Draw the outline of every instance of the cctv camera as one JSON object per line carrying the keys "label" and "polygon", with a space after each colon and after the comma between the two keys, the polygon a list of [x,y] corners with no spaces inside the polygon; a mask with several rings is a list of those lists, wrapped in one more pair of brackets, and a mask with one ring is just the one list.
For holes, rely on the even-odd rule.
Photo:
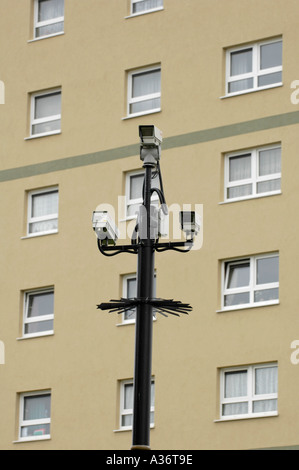
{"label": "cctv camera", "polygon": [[195,233],[195,235],[197,235],[200,229],[201,223],[201,219],[199,215],[194,211],[181,211],[180,213],[180,217],[181,229],[188,235]]}
{"label": "cctv camera", "polygon": [[140,126],[139,127],[139,133],[141,141],[141,146],[146,147],[152,147],[152,146],[156,147],[162,144],[162,133],[156,126],[152,125],[142,125]]}
{"label": "cctv camera", "polygon": [[106,211],[94,211],[92,219],[93,228],[96,233],[97,237],[101,240],[108,240],[108,244],[115,244],[116,240],[118,239],[119,233],[117,226],[113,222]]}

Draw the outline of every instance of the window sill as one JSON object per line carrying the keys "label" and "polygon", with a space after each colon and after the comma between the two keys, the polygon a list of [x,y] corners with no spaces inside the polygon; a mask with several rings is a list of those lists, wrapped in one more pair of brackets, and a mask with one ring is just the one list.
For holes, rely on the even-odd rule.
{"label": "window sill", "polygon": [[46,133],[38,134],[34,135],[24,138],[25,141],[30,140],[31,140],[44,137],[55,135],[57,135],[61,134],[61,130],[57,131],[55,131]]}
{"label": "window sill", "polygon": [[[135,325],[136,323],[136,321],[134,320],[130,320],[132,321],[127,321],[119,323],[116,324],[117,327],[125,326],[130,325]],[[156,322],[157,321],[157,317],[154,317],[153,320],[153,322]]]}
{"label": "window sill", "polygon": [[148,14],[154,13],[159,11],[163,11],[164,9],[164,7],[161,7],[157,8],[141,12],[138,13],[134,13],[123,18],[127,19],[136,17]]}
{"label": "window sill", "polygon": [[[115,433],[121,432],[132,431],[132,427],[129,427],[125,428],[120,428],[112,431]],[[154,429],[155,427],[155,425],[154,424],[150,424],[150,429]]]}
{"label": "window sill", "polygon": [[46,435],[46,436],[35,437],[29,438],[22,438],[18,440],[14,441],[13,440],[13,444],[20,444],[30,442],[35,442],[40,441],[51,440],[51,436],[50,435]]}
{"label": "window sill", "polygon": [[263,198],[272,196],[281,195],[282,193],[282,191],[276,191],[274,192],[273,192],[265,194],[258,194],[253,196],[240,198],[229,199],[218,203],[220,205],[228,204],[232,203],[245,201]]}
{"label": "window sill", "polygon": [[227,94],[223,96],[220,96],[219,99],[225,99],[229,98],[246,94],[253,93],[257,92],[274,88],[282,87],[283,85],[282,81],[281,83],[275,84],[269,86],[252,89],[245,90],[238,92]]}
{"label": "window sill", "polygon": [[238,417],[236,416],[232,417],[228,417],[214,420],[214,423],[227,422],[245,420],[255,419],[271,417],[275,417],[279,416],[278,412],[272,412],[274,413],[254,416],[253,415],[247,416],[242,416]]}
{"label": "window sill", "polygon": [[27,43],[31,43],[46,39],[55,37],[64,35],[66,33],[62,32],[58,32],[60,33],[54,33],[50,35],[43,36],[35,38],[32,39],[27,41]]}
{"label": "window sill", "polygon": [[122,118],[122,120],[126,120],[135,118],[151,114],[158,113],[162,111],[160,107],[159,109],[156,109],[145,112],[132,114]]}
{"label": "window sill", "polygon": [[30,239],[34,238],[39,237],[50,235],[54,235],[59,233],[58,230],[56,231],[41,233],[37,233],[28,235],[21,237],[21,240],[26,239]]}
{"label": "window sill", "polygon": [[54,336],[54,331],[50,331],[48,332],[42,333],[34,335],[28,335],[21,337],[16,338],[17,341],[27,340],[31,339],[40,338],[51,336]]}
{"label": "window sill", "polygon": [[257,304],[251,305],[246,305],[231,307],[223,308],[219,310],[216,310],[216,313],[223,313],[227,312],[243,310],[256,308],[269,306],[278,305],[280,304],[279,300],[268,303],[270,302],[261,302]]}

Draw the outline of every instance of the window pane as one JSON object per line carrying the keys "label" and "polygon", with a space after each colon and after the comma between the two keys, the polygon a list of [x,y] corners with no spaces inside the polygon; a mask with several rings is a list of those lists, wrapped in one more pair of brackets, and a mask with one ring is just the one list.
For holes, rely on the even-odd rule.
{"label": "window pane", "polygon": [[157,70],[140,73],[133,75],[132,86],[132,97],[134,98],[160,92],[161,86],[161,70],[159,69]]}
{"label": "window pane", "polygon": [[48,191],[50,192],[40,194],[32,195],[31,217],[39,217],[51,215],[58,213],[58,191]]}
{"label": "window pane", "polygon": [[[131,278],[133,279],[127,279],[127,298],[135,298],[137,294],[137,282],[136,278]],[[125,311],[124,318],[126,320],[134,320],[136,315],[135,313],[135,309],[133,309],[126,312]]]}
{"label": "window pane", "polygon": [[282,65],[282,41],[281,41],[273,43],[260,46],[260,67],[261,69],[265,69]]}
{"label": "window pane", "polygon": [[230,182],[244,179],[247,179],[251,177],[251,154],[247,154],[247,155],[238,156],[234,157],[230,157],[229,162],[229,180]]}
{"label": "window pane", "polygon": [[223,416],[238,415],[243,414],[247,414],[248,412],[248,403],[246,402],[242,403],[228,404],[223,405]]}
{"label": "window pane", "polygon": [[248,196],[252,194],[252,184],[246,184],[248,185],[244,185],[236,186],[228,188],[227,193],[227,195],[228,199],[237,198]]}
{"label": "window pane", "polygon": [[24,398],[24,415],[23,417],[24,421],[29,420],[41,419],[50,418],[51,410],[51,394],[43,394],[41,395],[29,396]]}
{"label": "window pane", "polygon": [[244,50],[231,53],[231,76],[234,76],[248,73],[252,72],[252,48]]}
{"label": "window pane", "polygon": [[256,302],[260,302],[272,300],[278,300],[279,296],[279,289],[277,288],[273,288],[275,289],[267,289],[255,291],[254,296],[254,301]]}
{"label": "window pane", "polygon": [[38,21],[45,21],[63,16],[64,16],[64,0],[39,0],[38,17]]}
{"label": "window pane", "polygon": [[255,394],[262,394],[277,393],[278,371],[278,367],[264,367],[255,369]]}
{"label": "window pane", "polygon": [[161,102],[160,98],[156,98],[154,99],[146,100],[132,104],[130,106],[130,114],[136,114],[134,113],[144,112],[156,109],[159,109],[161,106]]}
{"label": "window pane", "polygon": [[47,133],[51,132],[58,131],[61,129],[61,120],[59,119],[60,120],[56,120],[43,123],[34,125],[32,127],[32,135],[42,134],[43,133]]}
{"label": "window pane", "polygon": [[36,37],[48,36],[49,35],[62,32],[64,31],[64,22],[60,22],[56,23],[40,27],[36,28]]}
{"label": "window pane", "polygon": [[257,184],[257,193],[263,193],[277,191],[281,190],[281,180],[279,177],[278,179],[261,182]]}
{"label": "window pane", "polygon": [[276,257],[272,257],[257,259],[257,271],[256,284],[263,284],[275,282],[279,282],[279,256],[274,256]]}
{"label": "window pane", "polygon": [[61,91],[56,93],[50,94],[42,96],[35,97],[35,119],[44,118],[61,114]]}
{"label": "window pane", "polygon": [[234,371],[225,373],[225,387],[224,396],[225,398],[242,397],[247,396],[247,370],[243,370],[241,371]]}
{"label": "window pane", "polygon": [[47,321],[36,322],[30,323],[26,323],[25,326],[24,333],[29,335],[30,334],[45,332],[53,331],[53,324],[54,324],[53,320],[49,320]]}
{"label": "window pane", "polygon": [[163,7],[163,0],[142,0],[144,1],[137,2],[133,2],[133,13],[138,13],[140,12],[158,8],[161,7]]}
{"label": "window pane", "polygon": [[282,81],[282,72],[277,72],[275,73],[258,76],[258,85],[259,87],[263,86],[267,86],[272,84],[281,83]]}
{"label": "window pane", "polygon": [[133,409],[133,383],[129,384],[125,384],[124,387],[124,409]]}
{"label": "window pane", "polygon": [[54,310],[54,292],[47,292],[49,293],[31,294],[29,296],[27,315],[28,318],[38,317],[39,316],[53,314]]}
{"label": "window pane", "polygon": [[250,265],[249,261],[241,264],[235,264],[228,265],[229,274],[228,272],[227,290],[228,289],[237,288],[247,286],[249,285],[250,277]]}
{"label": "window pane", "polygon": [[138,175],[134,175],[130,177],[130,199],[138,199],[142,198],[142,191],[144,179],[144,174],[140,174]]}
{"label": "window pane", "polygon": [[132,426],[132,422],[133,416],[132,414],[127,414],[122,416],[122,426],[124,427],[128,426]]}
{"label": "window pane", "polygon": [[259,176],[264,176],[266,175],[280,173],[281,171],[281,148],[275,148],[277,149],[273,149],[261,150],[259,153]]}
{"label": "window pane", "polygon": [[35,233],[44,232],[57,231],[58,229],[58,219],[52,219],[48,221],[37,222],[29,224],[29,233],[31,234]]}
{"label": "window pane", "polygon": [[224,302],[224,306],[233,306],[238,305],[245,304],[249,303],[249,292],[244,292],[246,293],[233,294],[225,295]]}
{"label": "window pane", "polygon": [[277,411],[277,399],[272,399],[274,400],[265,400],[257,401],[253,402],[253,413],[257,413],[268,412]]}
{"label": "window pane", "polygon": [[37,425],[34,425],[21,427],[21,436],[22,438],[46,435],[50,435],[50,424],[41,424]]}
{"label": "window pane", "polygon": [[232,93],[241,91],[253,88],[253,78],[249,78],[245,79],[234,81],[230,83],[229,84],[229,93]]}

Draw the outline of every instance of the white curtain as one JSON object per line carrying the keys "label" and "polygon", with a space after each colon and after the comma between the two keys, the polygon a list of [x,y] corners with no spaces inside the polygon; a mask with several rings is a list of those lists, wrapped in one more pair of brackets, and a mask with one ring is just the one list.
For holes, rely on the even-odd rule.
{"label": "white curtain", "polygon": [[257,395],[264,394],[277,393],[278,375],[278,367],[266,367],[264,368],[257,368],[255,371],[255,394]]}
{"label": "white curtain", "polygon": [[32,217],[38,217],[50,215],[58,213],[58,191],[49,192],[44,194],[32,195]]}
{"label": "white curtain", "polygon": [[252,72],[252,49],[241,50],[243,51],[232,52],[231,55],[231,76],[234,76],[248,73]]}
{"label": "white curtain", "polygon": [[158,68],[158,70],[150,71],[142,73],[137,74],[133,76],[133,81],[132,94],[133,98],[160,92],[161,78],[161,72]]}
{"label": "white curtain", "polygon": [[39,0],[38,19],[39,22],[45,21],[64,16],[64,0]]}
{"label": "white curtain", "polygon": [[240,156],[232,157],[229,160],[229,182],[236,181],[245,179],[249,179],[251,176],[251,154],[248,154]]}
{"label": "white curtain", "polygon": [[[247,397],[247,372],[245,369],[244,371],[228,372],[225,375],[225,385],[224,398]],[[244,402],[225,404],[223,406],[223,416],[242,414],[246,414],[248,411],[248,402],[246,401]]]}
{"label": "white curtain", "polygon": [[281,149],[279,148],[274,148],[276,149],[271,149],[263,150],[259,151],[259,176],[264,176],[266,175],[280,173],[281,171]]}
{"label": "white curtain", "polygon": [[163,0],[143,0],[141,1],[133,2],[133,13],[138,13],[140,12],[158,8],[163,6]]}

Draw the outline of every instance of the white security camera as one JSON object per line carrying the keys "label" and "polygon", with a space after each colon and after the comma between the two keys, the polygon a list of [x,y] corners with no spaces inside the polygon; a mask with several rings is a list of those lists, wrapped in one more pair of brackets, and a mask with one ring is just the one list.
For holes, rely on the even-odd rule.
{"label": "white security camera", "polygon": [[181,229],[188,235],[194,234],[197,235],[200,229],[201,223],[201,217],[194,211],[181,211],[180,213],[180,217]]}
{"label": "white security camera", "polygon": [[115,243],[119,236],[119,232],[117,227],[112,220],[109,215],[107,211],[94,211],[92,219],[93,228],[99,240],[108,240],[108,244],[115,244]]}
{"label": "white security camera", "polygon": [[139,133],[141,141],[141,146],[146,147],[156,147],[162,144],[162,133],[156,126],[152,125],[140,125],[139,128]]}

